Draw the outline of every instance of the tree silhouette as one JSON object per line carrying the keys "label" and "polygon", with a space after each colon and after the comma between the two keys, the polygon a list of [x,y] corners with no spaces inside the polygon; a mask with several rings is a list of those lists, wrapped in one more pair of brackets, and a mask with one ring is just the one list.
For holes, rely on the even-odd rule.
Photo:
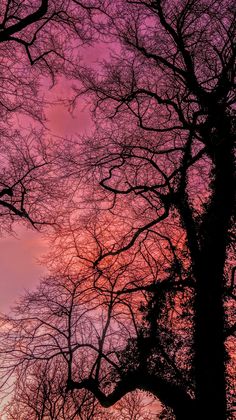
{"label": "tree silhouette", "polygon": [[28,295],[20,305],[15,318],[3,318],[1,353],[6,356],[2,367],[3,379],[14,373],[17,365],[28,367],[38,360],[59,359],[65,364],[67,392],[85,389],[94,395],[103,407],[111,407],[127,394],[138,389],[148,391],[161,401],[179,420],[219,418],[223,420],[230,414],[232,398],[232,337],[235,332],[233,313],[235,299],[233,257],[233,219],[235,204],[234,190],[235,84],[235,10],[230,1],[178,0],[174,2],[155,0],[121,0],[116,2],[100,1],[98,11],[103,14],[100,23],[95,20],[94,27],[107,43],[112,42],[113,50],[108,62],[104,62],[93,69],[72,69],[83,84],[83,89],[75,89],[78,96],[85,94],[93,98],[95,132],[77,145],[67,144],[60,156],[62,165],[71,177],[71,182],[85,180],[86,186],[68,207],[58,237],[54,237],[54,263],[63,275],[63,281],[47,280],[36,294]]}
{"label": "tree silhouette", "polygon": [[92,419],[94,415],[99,413],[99,408],[93,396],[87,392],[77,392],[67,393],[64,384],[64,379],[66,374],[59,363],[54,361],[45,363],[41,362],[36,363],[34,367],[23,372],[19,368],[17,374],[18,377],[15,386],[15,391],[10,401],[5,407],[3,411],[9,420],[13,420],[30,418],[33,420],[41,420],[46,418],[52,420],[59,419],[64,420],[68,419],[75,420],[73,419],[87,420]]}
{"label": "tree silhouette", "polygon": [[[235,298],[229,292],[231,273],[227,251],[234,236],[231,229],[235,203],[234,164],[233,146],[235,134],[235,9],[229,1],[178,1],[173,3],[166,1],[135,1],[131,0],[105,4],[108,23],[103,26],[103,33],[114,40],[114,54],[99,69],[81,71],[79,75],[83,80],[84,88],[77,93],[91,95],[94,100],[94,115],[98,128],[88,144],[83,165],[90,163],[90,171],[106,191],[104,196],[109,204],[114,224],[122,220],[123,211],[123,232],[100,241],[100,250],[94,266],[101,272],[112,259],[118,259],[122,253],[136,252],[152,242],[166,243],[169,254],[166,258],[165,268],[169,271],[172,282],[176,278],[192,288],[193,304],[186,304],[186,312],[189,317],[193,310],[193,348],[192,375],[195,398],[190,397],[190,392],[183,383],[175,389],[171,380],[167,388],[153,379],[153,393],[162,399],[162,392],[173,397],[172,406],[178,418],[226,418],[226,360],[225,341],[228,330],[225,320],[225,304]],[[145,387],[145,379],[140,372],[123,381],[110,396],[101,396],[97,383],[90,380],[83,383],[108,405],[114,401],[115,393],[123,392],[130,386]],[[157,318],[158,294],[151,301],[154,309],[148,309],[148,317]],[[158,259],[163,250],[149,252],[151,258]],[[76,381],[70,381],[70,389],[83,386]],[[140,351],[141,358],[147,351],[143,344]],[[151,388],[151,377],[146,380]],[[129,356],[132,362],[132,347]],[[231,334],[236,329],[232,325]]]}
{"label": "tree silhouette", "polygon": [[[2,362],[1,371],[2,385],[8,385],[4,388],[8,394],[10,389],[11,398],[5,407],[4,412],[10,420],[29,417],[33,419],[77,419],[86,420],[94,418],[99,419],[115,419],[124,420],[128,418],[135,420],[141,419],[152,420],[155,416],[148,411],[152,401],[148,397],[144,402],[142,396],[136,393],[125,396],[114,408],[107,412],[99,405],[92,393],[85,390],[67,392],[67,374],[83,378],[89,371],[93,371],[100,362],[101,340],[105,341],[105,336],[109,329],[110,335],[112,331],[109,325],[111,308],[109,304],[108,316],[106,320],[106,305],[101,299],[97,291],[91,285],[84,275],[79,278],[75,276],[55,276],[44,279],[38,287],[37,291],[29,293],[20,299],[14,311],[14,317],[1,316],[1,352]],[[106,325],[99,325],[99,321],[103,321]],[[103,381],[108,381],[105,373]],[[109,337],[111,347],[113,342]],[[120,315],[116,314],[117,320]]]}
{"label": "tree silhouette", "polygon": [[93,16],[93,13],[98,7],[95,0],[87,2],[72,0],[63,1],[47,0],[39,0],[32,4],[24,0],[18,1],[4,0],[1,4],[1,15],[2,17],[0,25],[1,32],[0,39],[0,43],[16,45],[24,58],[24,52],[31,65],[38,63],[46,76],[47,72],[51,77],[62,64],[71,57],[72,46],[68,42],[68,37],[76,37],[82,42],[88,42],[92,39],[89,23]]}
{"label": "tree silhouette", "polygon": [[[59,75],[69,75],[77,60],[77,54],[73,53],[74,49],[72,45],[74,39],[82,45],[91,41],[92,36],[88,23],[93,19],[92,8],[82,2],[45,0],[33,2],[4,0],[0,6],[0,53],[1,57],[0,68],[1,73],[0,82],[1,145],[0,152],[1,167],[0,178],[0,215],[3,221],[0,228],[11,232],[13,221],[21,219],[38,228],[43,224],[56,222],[50,216],[53,206],[53,192],[60,195],[60,191],[55,191],[56,182],[55,159],[55,154],[52,149],[52,141],[49,148],[48,132],[45,128],[46,119],[44,114],[45,102],[43,86],[53,85]],[[49,184],[51,178],[52,183],[49,195]],[[49,211],[50,200],[52,205]]]}
{"label": "tree silhouette", "polygon": [[64,385],[64,381],[66,374],[60,366],[53,362],[45,364],[41,363],[36,364],[33,369],[29,369],[26,374],[22,372],[18,372],[18,380],[15,385],[15,392],[11,400],[5,407],[3,411],[8,420],[23,420],[27,418],[34,420],[41,420],[45,419],[54,420],[89,420],[93,419],[102,420],[154,420],[154,415],[150,415],[149,409],[151,400],[144,402],[142,397],[138,392],[129,394],[120,401],[113,409],[108,412],[98,404],[94,396],[86,391],[75,391],[71,393],[66,392]]}

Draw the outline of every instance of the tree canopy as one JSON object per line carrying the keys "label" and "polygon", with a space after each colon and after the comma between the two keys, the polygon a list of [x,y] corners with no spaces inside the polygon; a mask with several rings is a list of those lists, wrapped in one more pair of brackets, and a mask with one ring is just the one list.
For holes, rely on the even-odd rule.
{"label": "tree canopy", "polygon": [[[6,358],[2,368],[6,379],[19,367],[26,373],[39,363],[63,363],[64,390],[68,392],[89,392],[105,407],[111,407],[127,394],[138,389],[151,393],[179,419],[233,418],[233,367],[232,352],[235,329],[233,314],[235,299],[233,255],[235,238],[233,221],[235,206],[234,150],[235,128],[235,9],[230,1],[154,0],[119,0],[115,2],[103,0],[94,3],[67,2],[72,18],[60,11],[60,28],[73,28],[73,40],[80,34],[72,22],[81,22],[80,10],[89,19],[84,21],[89,42],[94,38],[108,50],[113,49],[103,61],[89,66],[76,64],[69,66],[69,76],[80,82],[74,88],[73,107],[82,95],[92,104],[93,132],[78,139],[67,140],[57,148],[56,161],[73,190],[73,197],[60,220],[60,228],[51,233],[52,252],[48,259],[53,275],[42,282],[38,290],[25,296],[16,307],[15,316],[3,318],[2,353]],[[40,49],[41,64],[52,68]],[[36,14],[40,10],[48,3],[43,1]],[[53,25],[56,13],[48,23]]]}

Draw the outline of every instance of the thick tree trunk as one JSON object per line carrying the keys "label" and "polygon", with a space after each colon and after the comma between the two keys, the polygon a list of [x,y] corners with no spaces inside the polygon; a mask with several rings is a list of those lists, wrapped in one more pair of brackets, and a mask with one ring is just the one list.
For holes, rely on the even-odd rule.
{"label": "thick tree trunk", "polygon": [[[202,261],[204,273],[198,280],[198,284],[196,300],[196,387],[197,409],[198,415],[201,420],[217,419],[226,420],[226,405],[225,364],[224,333],[224,315],[222,293],[222,273],[215,273],[214,267],[210,266],[209,261]],[[215,254],[215,265],[217,265],[217,257]],[[212,259],[213,255],[209,255],[208,259]],[[204,271],[204,263],[207,264]],[[212,253],[211,249],[208,254]]]}
{"label": "thick tree trunk", "polygon": [[195,401],[193,401],[192,404],[179,405],[179,406],[175,408],[174,412],[176,420],[199,420],[199,418],[197,414],[196,409]]}
{"label": "thick tree trunk", "polygon": [[196,387],[197,409],[198,418],[202,420],[218,419],[226,420],[226,393],[225,370],[224,325],[224,308],[223,303],[224,269],[227,247],[227,234],[231,217],[233,212],[234,198],[234,191],[233,176],[234,172],[231,135],[226,138],[226,133],[230,132],[226,124],[220,126],[218,131],[221,135],[213,141],[218,143],[212,155],[214,166],[214,180],[212,184],[212,196],[202,224],[200,235],[200,249],[199,260],[196,266],[196,329],[195,333],[196,365]]}

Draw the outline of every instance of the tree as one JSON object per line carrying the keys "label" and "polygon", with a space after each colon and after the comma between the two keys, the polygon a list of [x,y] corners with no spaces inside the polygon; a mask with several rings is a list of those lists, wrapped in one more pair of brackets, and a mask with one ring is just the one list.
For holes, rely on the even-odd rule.
{"label": "tree", "polygon": [[51,365],[42,363],[37,364],[25,374],[21,372],[15,385],[15,393],[10,401],[5,407],[2,413],[6,415],[8,420],[23,420],[27,418],[34,420],[41,420],[45,419],[52,420],[75,420],[88,420],[92,419],[101,420],[105,419],[110,420],[116,419],[123,420],[153,420],[157,417],[149,413],[150,401],[143,402],[143,396],[138,393],[132,393],[123,398],[115,407],[108,412],[100,406],[93,395],[85,391],[67,393],[64,384],[66,373],[54,361]]}
{"label": "tree", "polygon": [[[79,69],[75,75],[85,84],[78,94],[84,93],[93,97],[96,130],[89,139],[80,143],[78,158],[75,154],[75,147],[66,146],[63,158],[71,175],[87,177],[87,193],[82,197],[81,190],[78,198],[79,208],[74,207],[68,211],[64,226],[54,244],[58,244],[55,259],[61,270],[83,279],[79,286],[80,294],[88,286],[89,298],[84,301],[84,313],[75,312],[73,328],[84,326],[83,340],[69,344],[63,322],[47,324],[51,316],[59,317],[59,313],[44,312],[44,321],[37,319],[39,305],[33,316],[35,324],[29,320],[35,305],[25,305],[25,316],[18,321],[8,319],[4,325],[14,325],[9,329],[5,326],[5,348],[11,349],[8,354],[13,361],[7,365],[7,371],[19,361],[23,366],[38,357],[57,357],[58,346],[67,366],[67,391],[86,389],[91,392],[104,407],[110,407],[131,391],[141,389],[150,392],[174,413],[177,419],[219,418],[226,419],[227,403],[232,397],[227,390],[230,386],[231,362],[226,361],[226,347],[230,347],[235,329],[231,312],[235,298],[232,259],[234,199],[234,172],[233,145],[235,133],[235,11],[229,1],[142,1],[122,0],[115,2],[100,2],[104,15],[96,28],[108,43],[112,41],[114,51],[109,61],[93,70]],[[84,360],[86,347],[86,362],[81,372],[71,368]],[[19,335],[22,331],[20,352],[14,341]],[[45,303],[51,297],[47,293]]]}
{"label": "tree", "polygon": [[92,0],[88,2],[80,2],[76,0],[59,1],[51,0],[37,0],[34,4],[30,3],[25,0],[19,1],[4,0],[1,4],[1,12],[2,20],[0,26],[1,30],[0,43],[7,46],[6,49],[12,44],[18,47],[21,55],[21,60],[24,60],[24,52],[31,65],[37,63],[43,72],[52,76],[60,66],[64,65],[67,60],[71,59],[72,49],[68,37],[75,37],[82,42],[88,42],[92,39],[90,27],[89,23],[98,8],[97,0]]}
{"label": "tree", "polygon": [[[5,407],[4,412],[9,420],[30,418],[35,419],[78,419],[83,420],[98,419],[140,420],[151,420],[155,417],[149,412],[149,408],[153,401],[147,395],[144,402],[142,395],[136,393],[127,395],[107,413],[98,403],[92,393],[85,390],[67,392],[67,376],[69,372],[77,377],[84,377],[100,357],[99,352],[100,341],[109,328],[110,317],[106,319],[106,308],[105,301],[101,306],[101,300],[97,292],[88,283],[84,274],[80,278],[73,276],[54,276],[44,279],[38,287],[37,291],[29,293],[20,299],[14,311],[14,317],[1,317],[1,352],[2,362],[1,371],[2,381],[7,385],[5,389],[9,394],[9,385],[11,398]],[[102,318],[106,325],[98,325]]]}
{"label": "tree", "polygon": [[[55,167],[55,153],[52,149],[53,142],[48,140],[48,133],[45,129],[45,122],[44,107],[48,104],[44,96],[42,85],[53,86],[59,75],[69,75],[78,58],[74,52],[73,41],[82,45],[91,41],[90,23],[93,18],[93,8],[95,1],[85,4],[83,2],[44,0],[33,2],[4,0],[0,6],[0,53],[1,57],[0,68],[1,72],[0,83],[1,142],[0,155],[1,162],[0,183],[0,189],[1,229],[9,232],[12,228],[12,222],[21,218],[35,227],[45,224],[55,222],[55,218],[49,217],[53,207],[53,189],[56,196],[61,191],[55,189],[59,169]],[[52,183],[48,195],[50,179]]]}
{"label": "tree", "polygon": [[[225,342],[228,329],[225,317],[225,304],[235,299],[230,288],[231,271],[228,251],[232,238],[232,219],[235,207],[234,160],[233,149],[235,133],[235,10],[230,1],[201,1],[136,1],[128,0],[105,4],[108,23],[101,28],[104,34],[113,39],[115,49],[112,57],[98,70],[82,71],[79,75],[84,83],[83,93],[90,94],[94,99],[94,113],[98,129],[90,142],[90,151],[84,154],[83,166],[90,160],[90,170],[107,193],[106,197],[115,224],[122,219],[121,211],[125,209],[128,217],[123,223],[123,232],[114,241],[105,237],[94,265],[101,271],[105,268],[105,260],[118,259],[121,253],[142,249],[149,240],[167,242],[169,261],[165,268],[171,273],[172,282],[175,277],[184,282],[191,278],[194,302],[185,306],[189,317],[193,311],[193,347],[192,376],[195,395],[193,399],[183,385],[174,390],[173,381],[166,381],[173,391],[172,407],[177,418],[226,418],[226,359]],[[88,378],[88,382],[69,381],[71,390],[83,386],[93,391],[104,404],[112,404],[115,398],[115,390],[110,396],[100,395],[99,384]],[[152,392],[162,400],[163,383],[158,390],[158,378],[153,381]],[[138,374],[131,377],[128,385],[145,387]],[[118,399],[121,390],[128,389],[127,378],[116,389]],[[155,296],[151,312],[154,318],[158,300]],[[150,251],[151,257],[159,259],[154,253]],[[231,334],[236,326],[231,326]]]}
{"label": "tree", "polygon": [[53,361],[52,363],[48,362],[44,363],[37,362],[34,367],[23,372],[18,369],[18,377],[15,386],[15,391],[10,401],[5,407],[3,411],[9,420],[13,420],[30,418],[33,420],[41,420],[45,419],[53,420],[58,419],[62,420],[71,419],[88,420],[92,418],[101,411],[94,397],[86,391],[67,393],[64,385],[64,381],[66,374],[63,370],[63,365]]}
{"label": "tree", "polygon": [[[28,293],[25,297],[20,299],[14,311],[15,317],[2,316],[1,335],[1,344],[2,366],[1,370],[2,384],[7,393],[11,395],[10,401],[6,406],[4,411],[9,419],[27,418],[38,419],[75,419],[88,420],[101,411],[92,394],[85,391],[67,392],[66,381],[68,370],[73,369],[76,375],[81,375],[87,364],[85,350],[87,345],[82,342],[87,341],[92,328],[92,319],[89,312],[93,313],[96,306],[92,301],[90,288],[81,286],[84,278],[76,279],[68,276],[63,278],[54,276],[43,280],[35,292]],[[81,358],[77,361],[71,356],[82,347]]]}
{"label": "tree", "polygon": [[128,394],[118,402],[115,406],[115,413],[114,413],[119,420],[153,420],[157,418],[150,412],[149,408],[153,401],[146,398],[146,404],[142,394],[136,391]]}

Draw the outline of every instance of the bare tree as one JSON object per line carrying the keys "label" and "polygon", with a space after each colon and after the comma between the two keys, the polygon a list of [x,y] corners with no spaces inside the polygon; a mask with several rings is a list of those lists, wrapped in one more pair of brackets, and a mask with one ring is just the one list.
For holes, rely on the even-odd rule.
{"label": "bare tree", "polygon": [[114,406],[116,415],[119,420],[152,420],[156,419],[156,414],[151,413],[150,408],[151,404],[155,401],[148,399],[148,396],[146,396],[146,403],[145,398],[140,392],[136,391],[128,394],[124,397]]}
{"label": "bare tree", "polygon": [[[115,367],[114,354],[117,342],[115,326],[122,322],[124,316],[113,310],[112,306],[90,284],[92,280],[84,275],[79,278],[75,276],[56,276],[44,279],[41,283],[36,292],[31,292],[19,300],[14,312],[14,317],[1,317],[1,373],[3,389],[12,396],[4,411],[9,420],[29,417],[33,419],[79,419],[83,420],[112,418],[136,420],[140,419],[149,420],[155,417],[149,409],[154,400],[136,392],[126,396],[107,412],[96,400],[92,393],[85,390],[68,391],[67,379],[69,374],[82,379],[95,370],[101,365],[101,353],[103,346],[107,352],[106,361]],[[104,365],[103,380],[106,386],[112,386],[107,384],[109,370]]]}
{"label": "bare tree", "polygon": [[63,420],[72,419],[88,420],[93,418],[99,411],[98,404],[93,396],[87,392],[66,392],[65,382],[66,372],[63,371],[63,364],[54,360],[51,362],[38,362],[31,368],[24,372],[19,367],[17,371],[17,379],[15,385],[15,390],[9,402],[5,407],[3,412],[9,420],[25,419],[29,418],[33,420],[41,420],[45,419],[54,420],[58,419]]}
{"label": "bare tree", "polygon": [[[3,221],[2,230],[10,231],[14,220],[22,219],[38,227],[44,222],[48,224],[54,204],[49,211],[49,205],[56,187],[55,176],[55,156],[52,152],[52,141],[48,141],[49,134],[45,127],[45,118],[44,111],[45,105],[49,105],[45,99],[43,86],[53,85],[59,75],[70,75],[78,60],[78,46],[91,42],[92,36],[91,26],[96,1],[87,2],[43,0],[34,2],[5,0],[0,4],[0,54],[1,58],[0,67],[0,112],[1,118],[0,133],[1,137],[0,156],[1,163],[0,180],[0,215]],[[50,179],[52,181],[51,192],[48,196]],[[62,177],[57,183],[63,183]],[[57,168],[58,174],[61,169]]]}
{"label": "bare tree", "polygon": [[85,391],[79,391],[67,392],[65,384],[66,372],[63,372],[63,366],[58,366],[54,361],[50,364],[38,363],[31,369],[24,374],[20,374],[15,384],[15,392],[11,399],[2,412],[8,420],[23,420],[27,418],[34,420],[41,420],[45,419],[52,420],[90,420],[94,419],[99,420],[110,420],[114,419],[125,420],[152,420],[156,419],[156,415],[150,413],[151,400],[141,394],[137,391],[126,396],[112,408],[108,411],[101,407],[92,394]]}
{"label": "bare tree", "polygon": [[[60,364],[63,375],[62,382],[64,386],[63,390],[71,391],[71,383],[80,389],[84,387],[94,394],[104,408],[111,406],[137,388],[152,393],[160,398],[168,406],[173,404],[176,388],[185,386],[191,394],[194,388],[186,361],[191,360],[191,336],[187,332],[191,324],[191,316],[186,316],[186,305],[191,302],[191,293],[183,283],[177,280],[171,283],[169,277],[160,283],[156,282],[156,270],[148,252],[136,253],[135,260],[133,255],[113,263],[99,272],[87,264],[89,253],[84,249],[84,258],[80,257],[80,268],[73,263],[74,257],[72,248],[67,241],[67,246],[70,251],[68,266],[63,263],[61,267],[77,274],[54,276],[43,281],[36,292],[30,293],[20,301],[11,317],[7,316],[1,318],[1,374],[3,387],[13,382],[16,374],[21,384],[25,384],[35,366],[42,368],[41,362]],[[100,409],[102,418],[117,416],[127,415],[128,406],[131,411],[133,404],[121,401],[106,413]],[[91,252],[91,239],[83,231],[83,241]],[[179,395],[182,404],[191,401],[180,390]],[[158,393],[154,390],[154,383],[157,387]],[[141,409],[146,416],[152,416]],[[15,382],[16,389],[21,389]],[[98,244],[96,237],[95,248]]]}
{"label": "bare tree", "polygon": [[91,26],[87,24],[93,19],[93,15],[99,8],[99,3],[93,0],[87,2],[72,0],[61,1],[49,0],[38,0],[33,4],[27,1],[18,1],[4,0],[1,4],[1,30],[0,43],[10,45],[15,45],[20,52],[22,61],[25,55],[21,53],[25,50],[26,56],[31,65],[37,63],[43,67],[44,75],[47,70],[51,76],[57,70],[60,65],[60,60],[64,62],[72,58],[71,54],[73,50],[71,43],[71,38],[77,38],[77,42],[89,42],[92,38]]}
{"label": "bare tree", "polygon": [[[10,233],[14,228],[16,223],[21,219],[35,228],[38,229],[42,226],[57,224],[57,217],[63,214],[63,204],[68,196],[66,190],[67,181],[58,175],[58,169],[53,148],[43,136],[42,130],[36,130],[30,131],[22,129],[22,134],[17,130],[2,136],[0,148],[0,160],[1,164],[0,175],[0,231]],[[60,209],[56,210],[55,203],[60,204]]]}
{"label": "bare tree", "polygon": [[[8,375],[14,372],[17,363],[26,366],[38,360],[59,357],[66,365],[68,391],[88,389],[104,407],[111,407],[129,392],[140,389],[150,392],[174,412],[177,419],[226,419],[227,403],[232,397],[227,389],[232,371],[229,362],[226,369],[226,346],[230,348],[235,330],[232,312],[235,295],[232,261],[234,198],[234,168],[233,147],[235,132],[235,10],[229,1],[142,1],[123,0],[115,2],[100,2],[100,9],[104,7],[103,18],[97,28],[107,41],[113,41],[114,52],[109,61],[94,70],[78,71],[85,87],[77,94],[86,93],[94,98],[94,113],[97,129],[75,157],[75,148],[66,147],[68,171],[76,177],[87,172],[87,193],[79,203],[79,209],[74,206],[67,214],[68,218],[55,243],[59,244],[55,258],[61,271],[70,272],[84,281],[76,282],[76,295],[83,305],[71,312],[68,298],[61,305],[62,290],[71,280],[66,280],[51,289],[54,294],[41,290],[36,301],[36,294],[19,307],[18,319],[4,319],[2,346],[9,349],[2,370]],[[74,279],[68,293],[73,297]],[[66,317],[61,319],[62,310]]]}
{"label": "bare tree", "polygon": [[[177,279],[191,289],[192,304],[188,301],[182,314],[192,318],[192,361],[185,359],[185,366],[191,367],[192,391],[183,381],[175,387],[172,375],[157,376],[152,380],[148,374],[147,385],[138,368],[120,382],[116,389],[109,394],[101,393],[99,382],[89,379],[81,383],[69,379],[70,389],[86,387],[95,393],[103,405],[110,405],[131,387],[146,387],[174,410],[176,418],[226,418],[226,357],[225,342],[227,334],[235,332],[235,325],[228,326],[225,317],[226,303],[232,305],[235,298],[231,276],[232,268],[229,246],[234,237],[232,231],[232,220],[235,205],[234,162],[233,148],[235,135],[235,10],[230,1],[152,1],[132,0],[105,4],[107,21],[100,30],[113,40],[114,52],[109,61],[97,70],[83,71],[79,74],[84,83],[83,93],[90,94],[94,100],[94,114],[98,129],[92,137],[82,160],[82,166],[90,165],[89,177],[93,176],[105,191],[103,196],[94,194],[93,198],[101,208],[102,196],[106,203],[111,215],[106,217],[115,225],[123,223],[123,230],[109,230],[110,236],[104,234],[104,229],[100,228],[100,238],[97,257],[94,264],[100,274],[112,260],[119,260],[122,254],[142,252],[145,247],[149,249],[149,258],[159,261],[160,268],[165,253],[165,269],[170,272],[168,288],[174,290],[173,282]],[[155,291],[148,310],[149,324],[151,316],[159,322],[157,307],[161,299]],[[150,373],[150,362],[143,344],[140,348],[140,357],[146,358],[146,371]],[[131,345],[129,356],[131,362],[134,351]],[[159,274],[160,284],[163,277]]]}

